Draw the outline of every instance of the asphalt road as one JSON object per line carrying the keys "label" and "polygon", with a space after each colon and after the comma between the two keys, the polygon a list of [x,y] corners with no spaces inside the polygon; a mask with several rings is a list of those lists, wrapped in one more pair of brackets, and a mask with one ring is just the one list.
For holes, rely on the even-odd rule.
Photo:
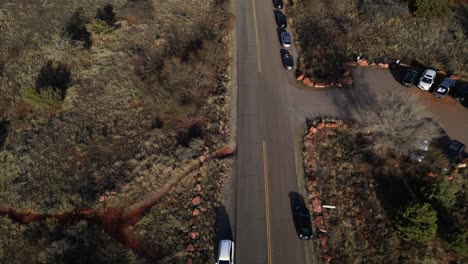
{"label": "asphalt road", "polygon": [[236,243],[236,264],[272,263],[276,264],[295,263],[316,263],[316,255],[313,249],[312,241],[302,241],[298,239],[294,226],[288,196],[290,192],[305,193],[302,176],[301,147],[300,140],[305,128],[305,118],[328,117],[349,118],[353,107],[363,101],[370,100],[392,88],[419,97],[422,102],[427,105],[439,123],[453,139],[457,139],[468,145],[468,110],[457,104],[453,98],[436,99],[430,94],[414,87],[409,89],[402,86],[396,82],[388,70],[368,69],[359,68],[352,70],[355,86],[349,89],[330,88],[326,89],[312,89],[303,87],[297,84],[291,71],[286,71],[281,64],[279,45],[271,0],[236,0],[237,85],[237,157],[232,184],[234,205],[227,205],[227,213],[230,217]]}

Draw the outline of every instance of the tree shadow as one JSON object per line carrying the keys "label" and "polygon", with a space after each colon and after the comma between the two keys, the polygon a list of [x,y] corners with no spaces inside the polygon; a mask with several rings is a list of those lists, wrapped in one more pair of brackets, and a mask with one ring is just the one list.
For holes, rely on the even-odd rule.
{"label": "tree shadow", "polygon": [[49,87],[57,88],[61,91],[62,99],[65,95],[67,89],[71,81],[71,72],[68,66],[64,64],[60,63],[55,63],[49,60],[41,69],[39,74],[36,80],[36,89],[40,90],[41,89]]}
{"label": "tree shadow", "polygon": [[460,3],[457,10],[457,18],[459,19],[464,31],[465,36],[468,37],[468,4],[462,4]]}
{"label": "tree shadow", "polygon": [[230,221],[229,216],[224,205],[221,204],[216,210],[215,227],[214,225],[215,230],[215,234],[213,242],[214,252],[214,258],[216,259],[218,252],[218,245],[219,241],[224,240],[233,240],[233,235]]}
{"label": "tree shadow", "polygon": [[82,9],[78,9],[70,18],[67,23],[65,30],[66,34],[73,40],[77,42],[82,42],[84,47],[86,48],[90,48],[92,44],[91,35],[87,29],[85,25],[91,21],[82,15]]}
{"label": "tree shadow", "polygon": [[95,18],[103,21],[108,25],[114,29],[118,27],[116,24],[117,21],[116,14],[112,5],[108,3],[102,8],[98,8],[96,14]]}
{"label": "tree shadow", "polygon": [[8,135],[9,128],[10,126],[10,122],[7,120],[0,120],[0,147],[4,147],[3,146]]}
{"label": "tree shadow", "polygon": [[413,200],[412,193],[409,189],[407,184],[403,178],[398,176],[391,176],[377,175],[375,178],[377,185],[377,195],[383,207],[389,216],[393,218],[398,209],[408,204]]}

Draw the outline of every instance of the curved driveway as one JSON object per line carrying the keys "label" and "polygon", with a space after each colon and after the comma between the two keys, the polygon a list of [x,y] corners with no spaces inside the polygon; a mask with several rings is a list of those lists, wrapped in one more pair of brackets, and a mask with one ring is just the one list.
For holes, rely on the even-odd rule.
{"label": "curved driveway", "polygon": [[295,232],[288,196],[289,192],[296,192],[304,194],[304,184],[302,180],[302,169],[300,139],[305,127],[305,117],[328,117],[349,118],[352,106],[364,100],[372,100],[374,96],[388,89],[398,89],[402,91],[416,94],[429,104],[437,119],[450,135],[468,144],[468,110],[454,103],[452,98],[438,99],[432,98],[430,94],[420,92],[417,88],[405,89],[395,82],[389,72],[384,70],[362,69],[352,70],[356,85],[351,89],[334,89],[312,90],[298,87],[290,71],[283,70],[280,58],[280,47],[277,36],[271,0],[236,0],[237,74],[238,99],[237,112],[237,158],[235,170],[235,215],[235,219],[236,263],[241,264],[272,263],[277,264],[316,263],[312,241],[300,241]]}

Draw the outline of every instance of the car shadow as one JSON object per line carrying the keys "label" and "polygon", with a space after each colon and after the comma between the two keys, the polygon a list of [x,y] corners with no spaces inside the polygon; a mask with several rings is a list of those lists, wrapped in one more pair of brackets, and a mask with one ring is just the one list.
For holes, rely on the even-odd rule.
{"label": "car shadow", "polygon": [[[288,196],[290,200],[290,205],[291,213],[296,232],[297,233],[298,237],[301,232],[300,220],[304,220],[299,218],[300,216],[296,214],[295,208],[299,206],[302,207],[306,208],[308,217],[310,214],[309,210],[308,210],[303,197],[302,195],[296,192],[292,191],[290,191],[288,195]],[[312,230],[311,223],[311,221],[309,221],[310,225],[310,230]]]}
{"label": "car shadow", "polygon": [[233,236],[230,219],[228,214],[224,205],[221,204],[220,206],[216,208],[216,213],[214,226],[215,230],[215,235],[213,240],[214,256],[215,262],[217,257],[218,251],[218,247],[219,241],[224,240],[233,240]]}

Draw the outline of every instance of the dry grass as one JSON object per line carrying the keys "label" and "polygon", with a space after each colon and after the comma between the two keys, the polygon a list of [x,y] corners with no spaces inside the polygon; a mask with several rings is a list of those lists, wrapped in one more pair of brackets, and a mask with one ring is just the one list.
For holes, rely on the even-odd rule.
{"label": "dry grass", "polygon": [[466,25],[466,5],[454,5],[451,12],[447,16],[434,19],[415,18],[410,15],[406,1],[366,1],[348,0],[340,1],[336,0],[330,1],[319,0],[315,1],[297,0],[288,10],[288,15],[294,19],[298,42],[301,48],[302,61],[301,66],[304,70],[315,73],[319,77],[325,75],[332,77],[338,75],[340,64],[346,58],[351,58],[354,54],[365,56],[372,61],[389,63],[394,59],[400,59],[404,62],[410,63],[413,59],[425,66],[457,73],[461,78],[468,79],[468,51]]}
{"label": "dry grass", "polygon": [[[125,207],[147,192],[156,190],[168,180],[163,171],[171,165],[176,171],[198,155],[205,144],[214,150],[227,140],[228,112],[227,85],[229,81],[228,71],[228,36],[230,19],[226,3],[198,0],[190,2],[138,0],[92,1],[24,0],[20,1],[3,1],[0,5],[0,63],[0,119],[9,123],[5,141],[3,133],[0,157],[4,163],[0,167],[1,186],[0,193],[1,206],[53,213],[94,206],[101,195],[117,190],[120,194],[108,202]],[[44,107],[44,103],[35,105],[20,91],[37,86],[41,70],[50,61],[66,66],[70,71],[70,79],[66,86],[63,101],[53,107]],[[63,240],[45,236],[43,226],[31,227],[38,236],[32,240],[44,240],[44,246],[38,249],[38,254],[52,253],[58,256],[45,262],[59,262],[72,246],[77,253],[84,247],[73,241],[79,233],[70,233],[73,239]],[[34,247],[28,232],[16,232],[23,227],[11,223],[0,236],[14,236],[12,240],[3,240],[0,260],[9,259],[16,247],[11,241],[20,239],[25,248]],[[71,17],[78,11],[81,16],[94,25],[89,27],[89,43],[66,32]],[[112,4],[119,19],[114,27],[108,27],[94,20],[97,8],[102,8],[108,3]],[[111,243],[101,262],[115,262],[108,256],[120,250]],[[167,247],[173,250],[167,255],[176,254],[183,243]],[[143,262],[134,255],[132,261],[124,257],[122,263]],[[39,257],[32,255],[32,261],[39,261]],[[158,237],[156,244],[167,238]],[[67,232],[68,228],[54,227],[63,231]],[[106,240],[96,239],[96,245]]]}

